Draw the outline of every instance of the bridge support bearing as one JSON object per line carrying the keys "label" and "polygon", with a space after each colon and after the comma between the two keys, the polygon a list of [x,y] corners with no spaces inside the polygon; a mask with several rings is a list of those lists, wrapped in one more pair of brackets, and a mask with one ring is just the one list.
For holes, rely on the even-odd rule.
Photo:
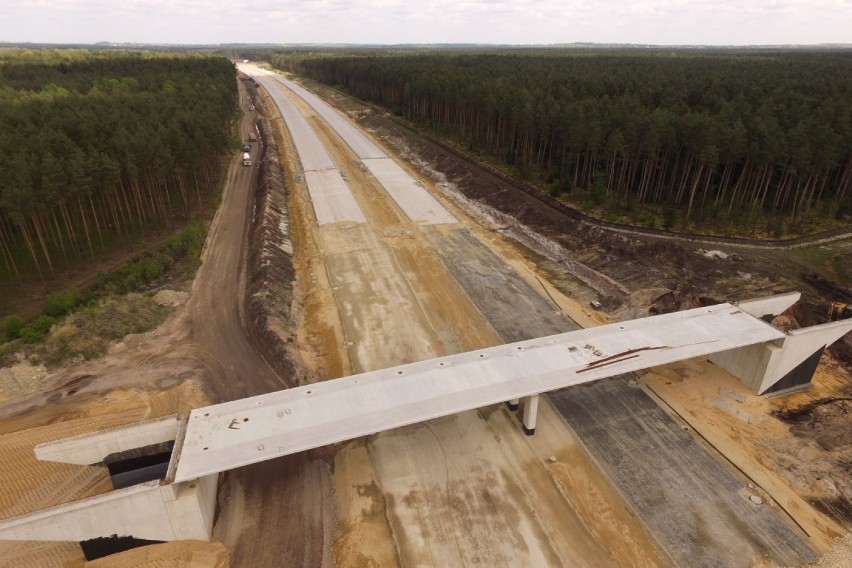
{"label": "bridge support bearing", "polygon": [[523,415],[523,428],[526,435],[531,436],[535,434],[537,415],[540,395],[537,394],[529,396],[526,400]]}
{"label": "bridge support bearing", "polygon": [[515,398],[510,400],[505,403],[508,409],[513,412],[518,410],[519,408],[519,399]]}

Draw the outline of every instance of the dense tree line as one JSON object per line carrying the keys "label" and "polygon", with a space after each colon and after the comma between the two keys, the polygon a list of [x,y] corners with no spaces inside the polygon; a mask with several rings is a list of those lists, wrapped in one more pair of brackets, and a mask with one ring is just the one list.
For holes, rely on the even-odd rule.
{"label": "dense tree line", "polygon": [[573,192],[573,198],[593,197],[596,204],[649,207],[665,213],[666,225],[702,222],[731,230],[768,228],[778,234],[816,219],[841,222],[852,216],[852,54],[848,51],[747,52],[682,50],[653,52],[575,49],[562,51],[383,53],[370,52],[326,53],[296,52],[272,56],[272,64],[342,88],[358,97],[379,104],[461,142],[467,149],[489,154],[546,183],[553,194]]}
{"label": "dense tree line", "polygon": [[75,50],[66,54],[29,52],[0,57],[0,152],[0,276],[16,274],[34,267],[41,274],[51,273],[59,263],[72,262],[82,254],[94,255],[99,247],[109,246],[110,240],[163,223],[177,215],[186,217],[199,208],[217,181],[222,159],[230,141],[232,119],[238,102],[234,66],[223,57],[200,57],[143,53],[111,53],[89,54]]}

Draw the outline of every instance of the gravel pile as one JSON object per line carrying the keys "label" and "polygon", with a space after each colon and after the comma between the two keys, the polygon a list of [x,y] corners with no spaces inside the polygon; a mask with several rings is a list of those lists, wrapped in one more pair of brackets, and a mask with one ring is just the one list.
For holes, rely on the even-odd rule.
{"label": "gravel pile", "polygon": [[817,568],[847,568],[852,567],[852,533],[848,533],[843,537],[835,540],[833,549],[820,558],[819,562],[812,567]]}
{"label": "gravel pile", "polygon": [[170,290],[161,290],[152,297],[153,301],[162,306],[177,307],[185,304],[189,297],[189,293]]}
{"label": "gravel pile", "polygon": [[42,365],[32,365],[27,362],[22,362],[11,366],[0,368],[0,394],[7,396],[14,396],[21,393],[28,392],[38,389],[41,385],[43,380],[47,374],[47,369]]}

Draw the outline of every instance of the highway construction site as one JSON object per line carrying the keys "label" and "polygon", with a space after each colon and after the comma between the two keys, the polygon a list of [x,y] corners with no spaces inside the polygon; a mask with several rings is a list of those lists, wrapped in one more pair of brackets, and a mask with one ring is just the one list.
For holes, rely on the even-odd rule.
{"label": "highway construction site", "polygon": [[[35,444],[297,386],[648,315],[792,291],[789,282],[773,276],[773,263],[752,264],[749,248],[679,244],[602,229],[573,221],[490,170],[483,170],[359,103],[313,86],[357,124],[384,155],[346,142],[335,117],[318,110],[307,93],[244,67],[242,140],[259,130],[250,166],[237,156],[189,298],[160,329],[116,344],[108,357],[51,374],[37,387],[0,402],[0,441],[5,457],[0,518],[9,517],[111,490],[105,468],[36,461]],[[773,398],[761,397],[725,371],[702,357],[558,391],[542,399],[534,436],[525,435],[515,411],[498,404],[237,469],[221,475],[212,542],[182,541],[146,546],[87,563],[92,566],[803,566],[839,566],[850,557],[852,437],[848,407],[852,391],[848,335],[821,361],[811,388]],[[84,561],[77,543],[1,542],[1,566],[80,566]],[[308,167],[297,137],[312,133],[328,154],[329,166]],[[811,312],[798,308],[777,318],[776,327],[789,329],[814,323]],[[851,241],[840,239],[823,246],[848,256]],[[408,189],[395,195],[394,182]]]}

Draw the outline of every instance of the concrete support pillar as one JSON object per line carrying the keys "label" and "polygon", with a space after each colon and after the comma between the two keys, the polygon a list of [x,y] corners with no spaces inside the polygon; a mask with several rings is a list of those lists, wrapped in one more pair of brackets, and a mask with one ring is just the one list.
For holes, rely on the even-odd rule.
{"label": "concrete support pillar", "polygon": [[519,400],[517,397],[506,402],[507,407],[511,411],[517,411],[519,407]]}
{"label": "concrete support pillar", "polygon": [[523,425],[525,434],[529,436],[534,435],[536,427],[536,423],[539,400],[539,395],[537,394],[527,398],[524,409],[523,416]]}

